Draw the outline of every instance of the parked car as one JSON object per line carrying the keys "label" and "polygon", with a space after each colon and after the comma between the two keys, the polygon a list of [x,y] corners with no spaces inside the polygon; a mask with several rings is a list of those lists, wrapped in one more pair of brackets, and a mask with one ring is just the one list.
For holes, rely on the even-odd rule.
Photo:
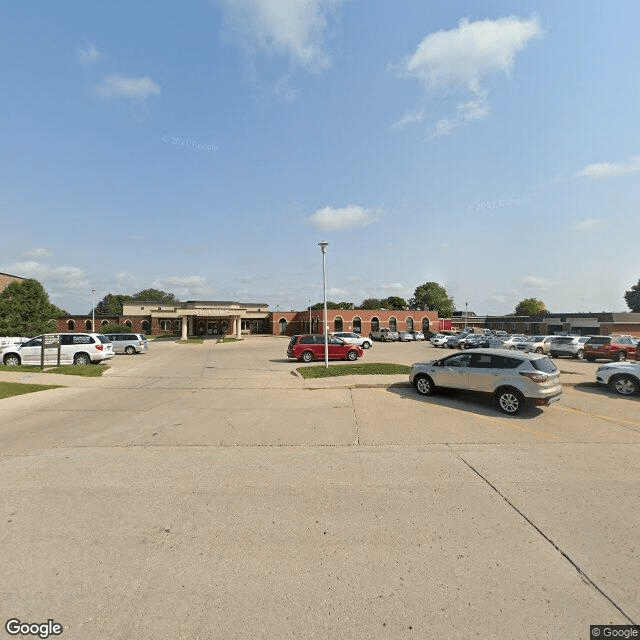
{"label": "parked car", "polygon": [[612,390],[621,395],[628,396],[638,393],[640,390],[640,361],[635,362],[631,362],[609,363],[600,365],[596,372],[596,380],[598,384],[606,385]]}
{"label": "parked car", "polygon": [[464,390],[493,396],[500,411],[510,415],[518,415],[527,402],[537,406],[546,406],[559,400],[562,395],[562,387],[559,380],[559,371],[548,357],[542,355],[491,349],[473,349],[437,360],[412,364],[409,377],[410,381],[420,395],[431,395],[439,387]]}
{"label": "parked car", "polygon": [[425,336],[423,332],[417,331],[413,331],[415,332],[412,332],[414,342],[415,341],[423,341],[425,340]]}
{"label": "parked car", "polygon": [[[23,365],[41,365],[43,337],[51,339],[57,338],[60,342],[60,364],[72,364],[83,365],[93,363],[99,363],[114,356],[113,346],[110,340],[103,335],[94,333],[64,333],[60,334],[46,334],[35,337],[19,345],[7,347],[0,352],[0,356],[4,365],[8,366]],[[44,364],[57,364],[58,348],[45,348],[44,353]]]}
{"label": "parked car", "polygon": [[446,346],[447,339],[449,336],[441,334],[437,334],[433,336],[430,339],[431,344],[435,347],[442,347]]}
{"label": "parked car", "polygon": [[593,362],[598,358],[611,360],[624,361],[635,357],[637,346],[637,341],[630,336],[592,336],[584,345],[584,351],[585,357],[588,361]]}
{"label": "parked car", "polygon": [[458,346],[461,339],[461,335],[448,335],[444,344],[443,343],[443,347],[447,347],[451,349],[452,349]]}
{"label": "parked car", "polygon": [[149,347],[146,337],[142,334],[108,333],[109,334],[104,334],[113,344],[114,353],[132,355],[136,353],[143,353],[147,351]]}
{"label": "parked car", "polygon": [[513,335],[502,340],[502,344],[501,348],[512,350],[519,350],[524,351],[528,343],[528,337],[523,335]]}
{"label": "parked car", "polygon": [[577,358],[581,360],[585,358],[584,344],[589,340],[589,336],[558,336],[550,343],[549,355],[552,357],[568,356]]}
{"label": "parked car", "polygon": [[373,344],[371,338],[364,337],[356,333],[352,332],[335,332],[330,334],[331,335],[341,339],[345,342],[349,344],[354,344],[361,347],[364,349],[372,348]]}
{"label": "parked car", "polygon": [[[287,350],[287,358],[295,358],[304,362],[310,362],[317,359],[322,361],[324,358],[325,340],[323,335],[294,335],[290,341]],[[352,361],[356,360],[363,355],[363,351],[358,345],[348,344],[339,338],[332,336],[328,336],[328,359],[346,359]]]}
{"label": "parked car", "polygon": [[414,339],[413,335],[411,332],[405,331],[402,331],[398,332],[398,340],[402,342],[403,341],[413,341]]}
{"label": "parked car", "polygon": [[370,340],[388,341],[396,341],[399,339],[399,335],[397,331],[393,331],[388,328],[382,328],[376,331],[372,331],[369,335]]}
{"label": "parked car", "polygon": [[553,335],[547,336],[533,336],[531,337],[527,346],[525,349],[525,352],[531,352],[549,354],[551,344],[557,336]]}
{"label": "parked car", "polygon": [[482,334],[473,334],[468,336],[464,342],[464,349],[481,348],[485,348],[489,347],[491,336]]}

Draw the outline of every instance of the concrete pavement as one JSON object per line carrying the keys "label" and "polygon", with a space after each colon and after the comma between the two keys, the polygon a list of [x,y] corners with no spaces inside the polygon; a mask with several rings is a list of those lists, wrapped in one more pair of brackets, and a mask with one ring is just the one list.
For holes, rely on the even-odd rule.
{"label": "concrete pavement", "polygon": [[[74,386],[0,401],[0,561],[4,569],[0,593],[1,615],[35,622],[53,618],[65,626],[62,638],[449,638],[586,638],[591,624],[640,620],[640,567],[637,504],[640,486],[640,401],[611,395],[589,384],[590,363],[574,363],[586,381],[567,388],[561,403],[514,418],[499,415],[490,403],[449,394],[422,398],[406,386],[406,377],[377,388],[360,388],[334,377],[331,388],[313,388],[291,372],[298,365],[285,360],[283,339],[258,338],[235,344],[182,345],[155,343],[145,356],[118,356],[109,375],[99,379],[26,374]],[[424,344],[384,345],[365,353],[368,361],[414,362],[432,355]]]}

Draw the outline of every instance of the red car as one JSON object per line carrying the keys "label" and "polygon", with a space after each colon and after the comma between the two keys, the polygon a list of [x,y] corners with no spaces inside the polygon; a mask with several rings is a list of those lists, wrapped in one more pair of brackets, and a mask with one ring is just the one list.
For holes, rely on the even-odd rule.
{"label": "red car", "polygon": [[597,359],[604,359],[622,361],[635,358],[637,348],[637,343],[631,336],[592,336],[584,345],[584,354],[586,360],[593,362]]}
{"label": "red car", "polygon": [[[295,358],[304,362],[310,362],[315,359],[324,360],[324,354],[325,342],[324,335],[295,335],[291,339],[287,349],[287,357],[291,358]],[[351,344],[345,342],[339,338],[328,336],[328,359],[346,359],[352,361],[356,360],[363,355],[363,350],[358,346]]]}

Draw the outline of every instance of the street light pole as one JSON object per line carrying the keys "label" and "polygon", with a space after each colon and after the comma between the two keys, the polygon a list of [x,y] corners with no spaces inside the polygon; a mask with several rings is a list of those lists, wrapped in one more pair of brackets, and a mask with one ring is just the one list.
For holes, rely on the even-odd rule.
{"label": "street light pole", "polygon": [[95,296],[96,290],[92,288],[92,332],[95,332]]}
{"label": "street light pole", "polygon": [[311,307],[311,299],[309,299],[309,332],[311,335],[312,331],[312,326]]}
{"label": "street light pole", "polygon": [[468,302],[469,301],[465,302],[465,330],[467,327],[468,309]]}
{"label": "street light pole", "polygon": [[319,244],[323,258],[323,288],[324,310],[324,339],[325,347],[324,351],[325,359],[325,368],[328,368],[328,342],[327,319],[327,308],[326,285],[326,251],[329,243],[325,241],[321,241]]}

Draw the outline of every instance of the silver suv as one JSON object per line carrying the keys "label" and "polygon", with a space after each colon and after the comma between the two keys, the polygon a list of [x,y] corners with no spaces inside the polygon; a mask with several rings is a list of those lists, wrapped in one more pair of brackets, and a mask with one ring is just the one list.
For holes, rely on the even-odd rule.
{"label": "silver suv", "polygon": [[146,337],[141,334],[115,333],[104,334],[109,338],[113,344],[113,349],[115,353],[131,355],[138,353],[143,353],[147,351],[149,346]]}
{"label": "silver suv", "polygon": [[341,339],[345,342],[349,344],[354,344],[361,347],[365,349],[372,347],[372,340],[369,338],[363,337],[356,333],[352,332],[334,332],[329,335],[337,337]]}
{"label": "silver suv", "polygon": [[390,341],[397,341],[399,338],[399,333],[388,328],[382,328],[377,331],[372,331],[369,335],[370,340]]}
{"label": "silver suv", "polygon": [[[46,334],[31,339],[19,345],[15,345],[4,349],[0,353],[3,364],[7,366],[24,365],[41,365],[41,358],[43,337],[47,338],[44,343],[57,339],[60,343],[60,364],[73,364],[82,365],[101,362],[107,359],[112,358],[114,354],[111,341],[103,335],[94,333],[63,333],[61,334]],[[57,364],[58,348],[44,348],[44,364],[51,365]]]}
{"label": "silver suv", "polygon": [[565,356],[574,357],[581,360],[585,358],[584,344],[589,340],[590,336],[556,336],[554,340],[550,343],[549,354],[553,357]]}
{"label": "silver suv", "polygon": [[548,405],[559,400],[562,395],[562,387],[559,380],[559,371],[547,356],[499,349],[472,349],[437,360],[417,363],[411,366],[409,380],[421,395],[430,395],[439,387],[469,391],[493,397],[500,411],[509,415],[517,415],[528,401],[535,406]]}

